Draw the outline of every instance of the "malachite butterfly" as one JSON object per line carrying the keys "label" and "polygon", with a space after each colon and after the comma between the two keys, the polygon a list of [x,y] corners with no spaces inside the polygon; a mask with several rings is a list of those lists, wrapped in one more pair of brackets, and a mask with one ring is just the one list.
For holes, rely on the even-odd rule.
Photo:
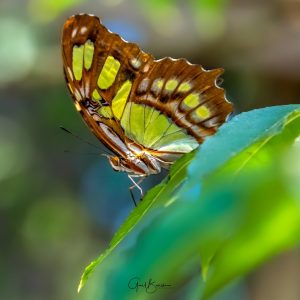
{"label": "malachite butterfly", "polygon": [[198,147],[206,137],[214,134],[232,111],[232,104],[226,100],[223,89],[217,85],[217,79],[223,73],[223,69],[205,70],[200,65],[194,65],[183,59],[164,58],[156,61],[153,56],[142,51],[137,44],[127,42],[118,35],[111,32],[104,27],[96,16],[83,14],[70,17],[64,25],[62,39],[62,53],[65,77],[77,110],[98,139],[115,154],[106,156],[114,170],[127,172],[132,181],[132,177],[143,177],[160,172],[162,168],[167,168],[180,157]]}

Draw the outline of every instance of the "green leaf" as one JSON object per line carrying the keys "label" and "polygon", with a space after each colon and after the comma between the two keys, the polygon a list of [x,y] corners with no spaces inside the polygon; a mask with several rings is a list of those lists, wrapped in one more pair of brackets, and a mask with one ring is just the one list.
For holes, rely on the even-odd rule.
{"label": "green leaf", "polygon": [[[203,299],[214,293],[229,282],[245,274],[265,260],[299,242],[300,236],[300,217],[299,194],[295,194],[290,182],[300,182],[300,172],[292,172],[297,178],[290,181],[286,179],[286,169],[293,170],[296,164],[286,165],[290,150],[300,133],[300,105],[273,107],[244,113],[234,118],[222,127],[216,135],[208,139],[199,149],[188,170],[189,176],[179,175],[181,171],[185,171],[190,159],[185,160],[184,168],[179,167],[184,160],[174,166],[176,180],[162,183],[159,190],[150,191],[147,196],[152,197],[156,194],[156,203],[167,203],[174,187],[173,182],[178,188],[185,179],[185,185],[179,189],[175,200],[161,210],[159,215],[152,210],[148,211],[147,228],[141,231],[135,244],[123,251],[117,265],[110,264],[111,268],[102,275],[106,282],[105,298],[111,296],[117,299],[148,299],[147,294],[136,293],[127,287],[128,280],[134,275],[140,277],[142,281],[151,278],[159,282],[171,283],[173,289],[179,289],[185,278],[194,272],[199,253],[207,258],[206,265],[207,270],[206,281],[201,283],[199,291]],[[160,294],[158,298],[166,294]]]}
{"label": "green leaf", "polygon": [[186,168],[189,163],[194,156],[194,152],[192,152],[178,160],[171,168],[169,176],[163,182],[152,189],[148,192],[143,199],[136,208],[132,211],[127,219],[121,226],[115,234],[108,247],[99,257],[88,265],[82,275],[78,288],[78,292],[82,289],[90,275],[94,271],[95,267],[101,263],[122,241],[130,232],[145,216],[153,206],[160,206],[162,207],[169,202],[172,197],[173,192],[180,186],[186,177]]}
{"label": "green leaf", "polygon": [[[291,170],[295,168],[295,161],[286,166],[286,159],[290,154],[290,149],[295,141],[300,134],[300,108],[280,120],[269,129],[267,135],[228,161],[221,169],[217,177],[232,174],[235,183],[239,181],[238,177],[246,173],[246,178],[252,180],[260,181],[257,189],[250,192],[250,210],[245,212],[242,225],[237,231],[230,241],[225,244],[214,258],[205,288],[205,297],[216,291],[228,281],[244,274],[269,257],[300,241],[300,225],[299,206],[300,194],[294,195],[290,192],[290,183],[286,180],[285,168]],[[300,148],[298,144],[298,156],[300,158]],[[300,178],[298,171],[298,183]]]}
{"label": "green leaf", "polygon": [[[238,175],[241,170],[247,166],[247,169],[256,167],[261,168],[266,164],[272,162],[272,152],[274,155],[275,147],[266,147],[269,142],[289,123],[295,119],[298,115],[297,109],[300,105],[286,105],[288,106],[269,107],[262,109],[254,110],[250,112],[242,113],[223,126],[220,131],[214,138],[209,139],[203,145],[188,169],[190,180],[188,190],[196,182],[203,182],[203,179],[217,169],[219,171],[214,173],[215,180],[211,181],[212,186],[216,184],[216,176],[220,177]],[[202,271],[203,278],[206,278],[206,274],[208,270],[210,262],[214,255],[214,251],[201,249]],[[216,249],[224,242],[218,239],[211,247]],[[271,149],[268,154],[267,149]],[[292,113],[295,109],[296,113]],[[227,142],[230,138],[230,143]]]}
{"label": "green leaf", "polygon": [[230,159],[242,153],[246,149],[260,140],[264,140],[274,136],[278,132],[285,126],[286,118],[288,118],[289,114],[300,109],[300,105],[287,105],[283,106],[277,106],[254,110],[249,112],[242,113],[236,116],[229,122],[223,125],[217,133],[203,143],[197,152],[196,157],[188,168],[188,172],[191,184],[197,181],[202,181],[204,177],[211,173],[218,168],[226,163]]}

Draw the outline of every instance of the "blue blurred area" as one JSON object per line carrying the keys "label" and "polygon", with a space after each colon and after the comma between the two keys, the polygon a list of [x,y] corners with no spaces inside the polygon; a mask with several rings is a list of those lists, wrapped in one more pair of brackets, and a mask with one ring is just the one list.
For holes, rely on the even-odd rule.
{"label": "blue blurred area", "polygon": [[145,36],[146,34],[142,27],[139,26],[138,27],[136,23],[131,23],[130,20],[122,19],[111,20],[104,17],[102,21],[105,26],[111,31],[117,33],[124,39],[128,41],[137,43],[141,45],[145,44]]}
{"label": "blue blurred area", "polygon": [[[106,228],[110,228],[112,234],[124,220],[129,213],[133,206],[128,189],[130,182],[126,175],[126,174],[114,172],[106,159],[104,157],[102,160],[93,162],[87,170],[83,178],[81,186],[81,193],[83,201],[83,204],[87,209],[92,218],[97,222],[99,226]],[[118,184],[116,189],[116,180]]]}

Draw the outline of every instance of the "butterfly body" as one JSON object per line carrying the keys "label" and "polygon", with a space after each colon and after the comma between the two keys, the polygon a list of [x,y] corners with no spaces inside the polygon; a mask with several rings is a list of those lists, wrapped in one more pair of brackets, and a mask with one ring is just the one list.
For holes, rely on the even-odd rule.
{"label": "butterfly body", "polygon": [[106,156],[114,170],[127,172],[131,176],[142,177],[159,173],[162,168],[167,168],[177,159],[184,154],[193,150],[208,136],[215,133],[220,124],[224,123],[233,106],[225,99],[224,90],[218,87],[216,83],[218,76],[222,73],[222,69],[207,71],[200,66],[191,64],[184,59],[165,58],[160,60],[155,60],[151,55],[144,52],[135,44],[126,42],[118,35],[107,30],[95,16],[84,14],[73,16],[67,20],[64,26],[62,40],[62,52],[65,77],[76,107],[89,127],[100,141],[115,154]]}

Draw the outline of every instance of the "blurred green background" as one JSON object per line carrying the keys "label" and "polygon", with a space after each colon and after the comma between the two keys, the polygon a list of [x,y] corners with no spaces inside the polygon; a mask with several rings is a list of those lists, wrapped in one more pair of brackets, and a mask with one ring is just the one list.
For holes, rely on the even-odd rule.
{"label": "blurred green background", "polygon": [[[167,0],[104,0],[100,1],[72,0],[1,0],[0,5],[0,237],[0,299],[56,299],[84,299],[84,295],[77,296],[76,289],[83,268],[104,249],[115,231],[133,208],[128,190],[129,182],[125,174],[115,173],[105,159],[101,158],[94,149],[78,141],[59,129],[61,125],[88,140],[98,143],[83,123],[80,116],[75,110],[67,90],[63,75],[60,53],[60,36],[63,23],[70,15],[82,12],[98,15],[109,29],[120,34],[127,40],[139,43],[143,49],[158,58],[166,56],[184,57],[193,63],[200,63],[206,68],[224,67],[223,85],[230,101],[234,102],[236,113],[256,108],[282,104],[299,103],[300,93],[300,2],[295,0],[275,0],[271,1],[247,0],[238,1],[204,0],[175,1]],[[298,250],[294,250],[279,257],[265,265],[228,291],[219,299],[300,299],[300,256]],[[160,181],[162,175],[148,179],[144,185],[145,190]],[[74,153],[64,153],[67,149]]]}

